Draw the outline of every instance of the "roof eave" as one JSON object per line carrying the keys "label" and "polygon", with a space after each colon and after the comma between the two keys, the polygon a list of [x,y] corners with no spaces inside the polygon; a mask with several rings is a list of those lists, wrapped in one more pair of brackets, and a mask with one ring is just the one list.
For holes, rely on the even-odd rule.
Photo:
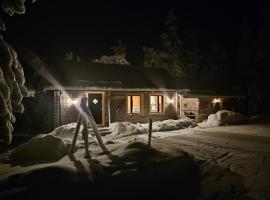
{"label": "roof eave", "polygon": [[62,89],[53,86],[49,86],[49,87],[44,88],[44,91],[50,91],[61,90],[70,91],[75,90],[82,91],[86,90],[97,91],[152,91],[150,92],[155,91],[173,92],[184,91],[190,91],[187,89],[179,89],[161,88],[124,88],[116,87],[118,88],[112,87],[92,87],[94,86],[86,87],[73,87],[75,86],[66,87],[60,88]]}

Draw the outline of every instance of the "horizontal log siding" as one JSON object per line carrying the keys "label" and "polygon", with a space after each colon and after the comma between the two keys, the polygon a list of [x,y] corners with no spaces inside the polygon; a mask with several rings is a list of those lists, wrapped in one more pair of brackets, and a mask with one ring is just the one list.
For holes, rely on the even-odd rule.
{"label": "horizontal log siding", "polygon": [[[177,96],[175,92],[162,93],[142,92],[111,92],[111,121],[113,122],[117,122],[126,121],[134,123],[143,123],[148,122],[150,117],[151,117],[153,121],[156,121],[168,119],[175,119],[177,118],[176,105],[176,98]],[[141,113],[139,114],[131,114],[127,113],[127,96],[129,95],[140,95],[141,97]],[[150,95],[163,95],[164,106],[163,107],[163,112],[161,113],[150,113]],[[172,100],[172,103],[169,101]]]}
{"label": "horizontal log siding", "polygon": [[[107,126],[109,125],[108,107],[108,100],[110,97],[111,122],[115,122],[126,121],[134,123],[141,123],[148,122],[150,117],[151,117],[153,121],[158,121],[168,119],[177,119],[176,98],[177,96],[175,92],[169,92],[165,93],[163,92],[159,93],[143,92],[112,92],[106,91],[104,94],[104,125]],[[69,97],[62,93],[60,96],[60,125],[78,121],[77,120],[78,116],[78,112],[75,106],[70,104],[68,98]],[[127,114],[127,95],[141,95],[141,114]],[[162,113],[150,113],[150,95],[163,95],[163,101],[164,101]],[[77,105],[81,104],[80,103],[80,99],[86,95],[89,91],[68,91],[68,93],[72,99],[77,99]]]}
{"label": "horizontal log siding", "polygon": [[[60,122],[62,125],[65,124],[77,121],[79,113],[75,106],[76,105],[71,105],[68,99],[69,97],[66,95],[62,93],[60,97]],[[77,105],[80,105],[80,99],[86,95],[86,92],[84,91],[68,91],[68,93],[72,99],[76,99],[77,101]]]}

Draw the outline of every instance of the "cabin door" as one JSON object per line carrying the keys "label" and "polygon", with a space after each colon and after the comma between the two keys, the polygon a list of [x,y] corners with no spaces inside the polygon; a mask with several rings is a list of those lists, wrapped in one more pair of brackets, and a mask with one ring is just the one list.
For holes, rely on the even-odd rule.
{"label": "cabin door", "polygon": [[88,105],[90,109],[95,120],[96,124],[103,124],[103,120],[102,116],[103,110],[102,111],[103,106],[102,99],[103,96],[102,93],[89,93],[88,96]]}

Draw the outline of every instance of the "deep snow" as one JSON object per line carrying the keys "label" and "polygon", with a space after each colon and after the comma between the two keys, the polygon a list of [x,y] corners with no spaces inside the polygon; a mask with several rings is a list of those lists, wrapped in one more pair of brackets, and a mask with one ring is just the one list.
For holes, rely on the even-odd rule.
{"label": "deep snow", "polygon": [[[0,166],[0,199],[21,198],[29,197],[32,199],[45,199],[59,197],[67,199],[82,198],[95,198],[112,197],[123,198],[132,197],[136,198],[149,197],[156,195],[166,198],[172,198],[180,191],[182,196],[188,199],[193,199],[198,195],[200,178],[198,166],[191,155],[184,151],[176,145],[160,144],[154,145],[150,149],[144,140],[134,139],[128,140],[114,144],[107,145],[111,154],[104,154],[102,150],[94,144],[91,144],[89,149],[91,158],[87,159],[84,158],[84,149],[79,148],[74,155],[65,155],[69,142],[65,141],[65,137],[70,137],[72,133],[73,125],[66,125],[65,127],[59,128],[48,135],[42,135],[34,138],[25,144],[13,150]],[[82,143],[81,138],[78,138],[78,143]],[[173,187],[180,187],[176,190],[172,190]],[[54,160],[48,160],[48,158],[54,158]]]}
{"label": "deep snow", "polygon": [[[147,133],[149,130],[149,125],[148,123],[142,124],[139,123],[135,124],[128,122],[116,122],[110,124],[110,127],[112,131],[112,136],[113,134],[114,138],[119,138],[132,135],[135,135]],[[197,126],[193,119],[187,118],[182,118],[184,119],[174,120],[170,119],[162,121],[157,121],[152,123],[152,131],[154,132],[158,132],[176,130]]]}
{"label": "deep snow", "polygon": [[[9,197],[23,196],[31,194],[33,198],[50,198],[53,192],[64,198],[74,198],[83,197],[88,198],[100,195],[96,192],[102,192],[102,196],[114,196],[127,198],[144,195],[164,195],[194,197],[190,194],[198,195],[199,185],[201,181],[201,191],[198,199],[267,199],[270,189],[269,179],[270,163],[270,125],[248,125],[204,127],[188,128],[178,130],[153,132],[152,137],[153,148],[149,149],[146,145],[147,141],[147,131],[133,134],[110,134],[103,137],[111,153],[107,155],[102,152],[95,141],[95,137],[89,136],[91,159],[85,159],[82,139],[79,133],[77,145],[79,147],[74,156],[68,156],[64,153],[53,160],[48,160],[43,157],[44,155],[59,151],[60,147],[68,146],[74,133],[76,122],[58,128],[49,134],[46,146],[51,147],[43,149],[43,156],[27,159],[21,159],[17,163],[7,159],[8,154],[1,156],[0,173],[0,199],[4,196]],[[36,149],[30,153],[24,154],[31,156],[40,154],[32,139],[26,146],[29,150]],[[20,147],[13,152],[25,149]],[[44,196],[44,188],[48,191]],[[42,135],[37,138],[46,138]],[[46,144],[39,141],[37,144]]]}
{"label": "deep snow", "polygon": [[246,124],[249,120],[248,117],[244,116],[241,114],[226,110],[221,110],[214,114],[210,114],[205,122],[199,123],[198,122],[198,126],[202,128],[219,126],[228,125]]}

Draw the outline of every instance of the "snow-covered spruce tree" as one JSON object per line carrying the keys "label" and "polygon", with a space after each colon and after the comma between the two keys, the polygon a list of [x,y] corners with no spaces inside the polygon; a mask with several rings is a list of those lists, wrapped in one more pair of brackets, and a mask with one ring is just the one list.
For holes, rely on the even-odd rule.
{"label": "snow-covered spruce tree", "polygon": [[[22,103],[21,103],[23,96],[27,95],[27,89],[24,85],[25,81],[23,69],[17,57],[17,53],[15,51],[3,38],[2,34],[0,34],[0,143],[1,147],[6,146],[10,144],[12,139],[13,126],[12,125],[15,121],[14,112],[18,112],[22,113],[24,111],[24,107]],[[25,11],[25,5],[24,7],[25,0],[1,0],[1,7],[7,14],[11,16],[15,14],[23,14]],[[0,31],[5,31],[5,26],[4,22],[0,18]]]}
{"label": "snow-covered spruce tree", "polygon": [[182,59],[184,49],[183,48],[183,43],[181,39],[180,38],[180,34],[178,29],[177,24],[176,18],[174,13],[174,9],[170,9],[165,26],[165,30],[161,35],[161,51],[165,53],[166,51],[166,56],[163,56],[162,61],[167,65],[166,68],[171,72],[179,76],[185,76],[185,73],[183,64],[181,61],[181,57]]}
{"label": "snow-covered spruce tree", "polygon": [[114,55],[109,56],[105,55],[100,57],[101,58],[94,59],[93,62],[107,64],[127,65],[130,65],[126,58],[126,48],[124,44],[123,44],[121,40],[119,40],[118,43],[118,45],[111,48],[113,50],[114,54]]}
{"label": "snow-covered spruce tree", "polygon": [[199,66],[201,58],[198,54],[194,49],[190,49],[184,46],[183,42],[180,37],[181,35],[178,29],[177,22],[174,12],[174,9],[170,9],[169,13],[166,21],[164,30],[160,37],[161,37],[161,43],[160,47],[156,48],[150,47],[151,48],[142,47],[145,54],[144,59],[144,63],[145,67],[154,67],[163,68],[167,70],[172,74],[181,77],[188,77],[192,76]]}

